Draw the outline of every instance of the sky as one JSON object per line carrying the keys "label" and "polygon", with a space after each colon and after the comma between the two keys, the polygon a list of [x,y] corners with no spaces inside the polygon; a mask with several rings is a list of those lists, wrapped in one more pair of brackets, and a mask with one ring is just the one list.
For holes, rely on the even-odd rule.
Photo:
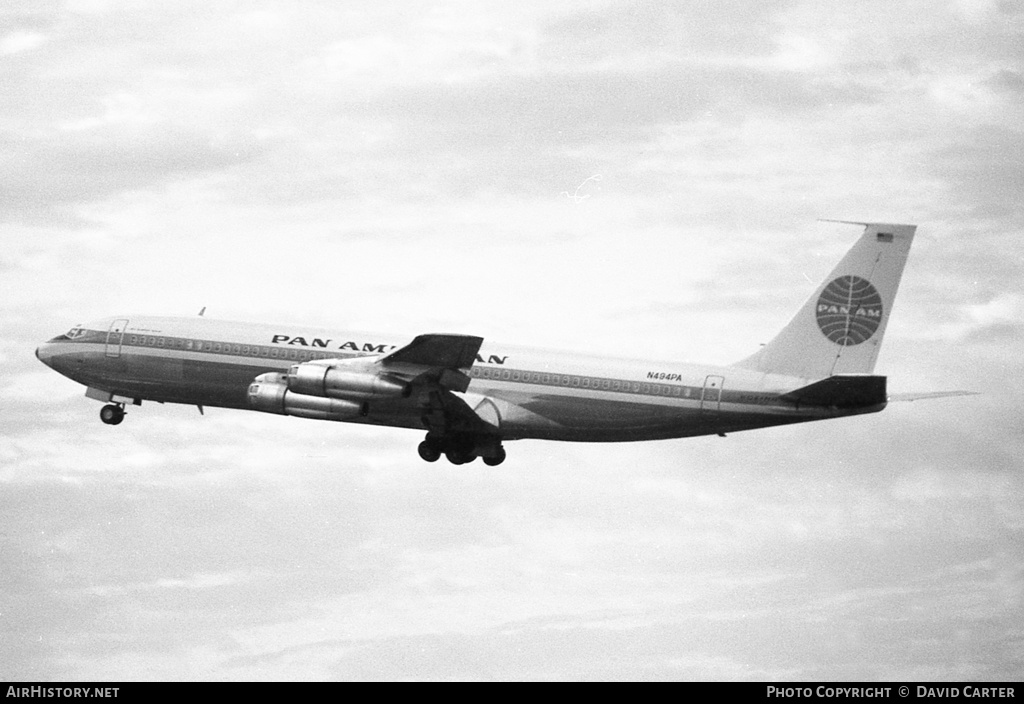
{"label": "sky", "polygon": [[[0,680],[1020,680],[1024,674],[1024,209],[1024,6],[1008,0],[805,2],[400,2],[14,1],[0,9],[0,563]],[[98,402],[33,358],[36,345],[84,321],[118,314],[188,315],[392,333],[459,332],[505,342],[630,357],[730,364],[778,331],[858,236],[859,229],[818,218],[916,223],[919,229],[877,367],[894,393],[968,389],[980,396],[897,404],[870,416],[715,437],[627,444],[511,442],[503,466],[424,464],[415,453],[420,433],[146,402],[116,427],[100,424]]]}

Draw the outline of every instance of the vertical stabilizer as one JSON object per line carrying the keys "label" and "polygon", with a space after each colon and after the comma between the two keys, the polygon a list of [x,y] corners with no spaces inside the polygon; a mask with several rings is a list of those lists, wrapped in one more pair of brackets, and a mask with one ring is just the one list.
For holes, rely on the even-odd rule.
{"label": "vertical stabilizer", "polygon": [[866,225],[863,234],[833,271],[817,289],[787,326],[772,340],[754,355],[738,363],[739,367],[809,379],[819,379],[839,374],[870,374],[873,370],[916,228],[912,225],[855,223]]}

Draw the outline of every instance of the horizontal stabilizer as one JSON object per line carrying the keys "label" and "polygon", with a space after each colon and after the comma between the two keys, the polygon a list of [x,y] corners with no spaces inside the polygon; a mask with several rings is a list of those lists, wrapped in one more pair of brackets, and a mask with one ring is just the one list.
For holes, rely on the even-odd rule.
{"label": "horizontal stabilizer", "polygon": [[859,375],[836,375],[784,394],[779,398],[804,406],[816,406],[846,408],[864,407],[885,404],[887,400],[885,376]]}
{"label": "horizontal stabilizer", "polygon": [[432,368],[457,369],[469,368],[475,363],[476,357],[483,342],[483,338],[475,336],[447,334],[423,334],[417,336],[412,342],[382,357],[379,362],[383,364],[407,364],[418,365]]}
{"label": "horizontal stabilizer", "polygon": [[948,391],[915,393],[904,393],[890,394],[888,398],[889,402],[907,402],[919,400],[925,400],[952,397],[979,395],[977,392],[958,390],[959,391]]}

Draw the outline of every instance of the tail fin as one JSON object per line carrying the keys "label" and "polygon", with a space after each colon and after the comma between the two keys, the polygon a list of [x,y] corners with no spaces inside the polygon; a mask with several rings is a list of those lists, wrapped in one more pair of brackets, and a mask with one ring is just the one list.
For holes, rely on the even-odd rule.
{"label": "tail fin", "polygon": [[912,225],[869,223],[849,223],[866,225],[863,234],[838,265],[807,301],[792,320],[773,340],[752,356],[739,362],[737,366],[760,371],[809,379],[819,379],[840,374],[871,374],[873,370],[916,228]]}

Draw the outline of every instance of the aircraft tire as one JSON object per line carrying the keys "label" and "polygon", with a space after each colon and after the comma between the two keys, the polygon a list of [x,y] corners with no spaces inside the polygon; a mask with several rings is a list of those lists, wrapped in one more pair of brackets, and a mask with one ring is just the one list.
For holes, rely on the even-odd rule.
{"label": "aircraft tire", "polygon": [[483,458],[484,463],[489,466],[497,466],[504,462],[506,458],[506,453],[503,448],[499,448],[498,452],[495,456],[487,457]]}
{"label": "aircraft tire", "polygon": [[436,444],[425,440],[419,444],[418,449],[419,456],[426,462],[435,462],[439,459],[441,454],[440,450]]}
{"label": "aircraft tire", "polygon": [[123,420],[125,415],[124,411],[120,406],[113,404],[108,404],[101,409],[100,416],[102,422],[109,425],[119,425]]}
{"label": "aircraft tire", "polygon": [[450,463],[457,465],[467,464],[476,459],[476,456],[470,452],[459,450],[450,450],[445,453]]}

